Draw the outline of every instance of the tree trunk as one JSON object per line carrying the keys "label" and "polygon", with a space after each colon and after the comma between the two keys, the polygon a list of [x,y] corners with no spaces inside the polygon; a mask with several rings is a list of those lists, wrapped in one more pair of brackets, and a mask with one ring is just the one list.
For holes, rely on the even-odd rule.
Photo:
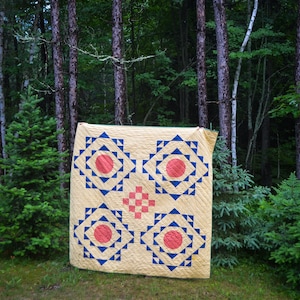
{"label": "tree trunk", "polygon": [[[237,107],[237,93],[242,62],[242,58],[239,58],[237,68],[235,74],[232,95],[232,116],[231,127],[232,133],[231,140],[232,162],[232,166],[237,166],[237,153],[236,149],[237,137],[236,123]],[[246,46],[249,40],[253,27],[257,12],[258,8],[258,0],[254,0],[254,6],[252,12],[252,13],[248,26],[248,28],[241,46],[239,52],[243,53]]]}
{"label": "tree trunk", "polygon": [[231,150],[231,104],[229,88],[229,68],[228,61],[229,57],[228,48],[228,41],[226,20],[225,1],[223,0],[213,0],[214,13],[216,26],[217,57],[218,88],[219,115],[220,136],[225,140],[227,148]]}
{"label": "tree trunk", "polygon": [[206,62],[205,64],[206,57],[205,53],[206,45],[205,47],[206,37],[206,28],[205,21],[206,23],[205,8],[205,0],[196,0],[197,24],[197,76],[198,86],[197,90],[198,94],[198,114],[199,126],[207,128],[208,126],[208,119],[207,96],[206,71]]}
{"label": "tree trunk", "polygon": [[76,129],[78,118],[77,90],[77,78],[78,70],[77,72],[78,58],[78,49],[77,51],[78,43],[78,32],[76,16],[76,0],[68,0],[68,10],[69,32],[69,48],[70,46],[69,55],[69,103],[70,125],[70,151],[72,154],[73,150],[75,137]]}
{"label": "tree trunk", "polygon": [[[4,85],[3,65],[4,47],[4,30],[3,28],[5,15],[4,12],[4,8],[0,7],[0,144],[1,158],[6,158],[5,145],[6,120],[5,111],[5,101],[3,85]],[[0,176],[1,174],[2,176],[3,172],[0,168]]]}
{"label": "tree trunk", "polygon": [[122,34],[123,30],[122,17],[122,0],[113,0],[112,13],[113,26],[112,31],[112,51],[114,67],[114,74],[115,96],[115,124],[120,125],[124,124],[125,117],[126,99],[126,85],[125,70],[123,60],[123,51]]}
{"label": "tree trunk", "polygon": [[[40,48],[41,57],[42,63],[42,72],[44,79],[48,75],[49,71],[48,55],[47,42],[45,41],[41,41]],[[41,31],[41,34],[44,35],[46,34],[45,22],[44,11],[44,1],[42,0],[39,1],[40,5],[39,20],[39,27]]]}
{"label": "tree trunk", "polygon": [[[188,5],[187,0],[183,0],[179,13],[179,31],[180,35],[179,44],[179,70],[186,70],[189,64],[188,51]],[[180,88],[179,96],[180,112],[180,122],[188,122],[189,118],[189,94],[188,87],[184,86]]]}
{"label": "tree trunk", "polygon": [[[64,129],[64,116],[65,118],[64,109],[64,92],[63,69],[63,64],[61,44],[61,40],[59,24],[59,4],[57,0],[51,0],[51,16],[52,34],[53,56],[54,75],[55,91],[55,103],[56,119],[57,125],[56,127],[59,132],[58,137],[58,150],[61,154],[67,150]],[[66,163],[62,160],[60,164],[59,170],[61,174],[66,173]]]}
{"label": "tree trunk", "polygon": [[30,43],[28,52],[29,52],[28,66],[23,76],[24,76],[23,83],[23,89],[27,89],[29,85],[31,80],[33,79],[33,75],[36,73],[32,66],[33,64],[37,46],[37,40],[36,36],[38,31],[39,15],[39,12],[41,9],[39,0],[36,5],[36,9],[32,26],[33,38],[31,42]]}
{"label": "tree trunk", "polygon": [[[296,43],[296,63],[295,78],[296,90],[299,95],[300,95],[300,2],[298,5],[297,30]],[[298,179],[300,179],[300,117],[299,115],[296,119],[295,126],[296,150],[296,174]],[[300,103],[298,106],[299,113],[300,115]]]}
{"label": "tree trunk", "polygon": [[[134,0],[130,0],[130,25],[131,31],[130,29],[131,43],[131,55],[134,59],[136,57],[136,53],[135,28],[135,17],[134,4]],[[135,65],[133,65],[131,69],[131,80],[132,88],[131,97],[133,105],[133,110],[128,117],[129,119],[130,124],[135,123],[135,119],[137,110],[136,95],[136,89],[135,70]]]}
{"label": "tree trunk", "polygon": [[269,155],[270,133],[270,118],[268,114],[267,114],[264,119],[262,126],[261,151],[262,151],[261,158],[261,185],[263,186],[267,186],[271,187],[272,185],[272,172],[271,165],[269,159]]}

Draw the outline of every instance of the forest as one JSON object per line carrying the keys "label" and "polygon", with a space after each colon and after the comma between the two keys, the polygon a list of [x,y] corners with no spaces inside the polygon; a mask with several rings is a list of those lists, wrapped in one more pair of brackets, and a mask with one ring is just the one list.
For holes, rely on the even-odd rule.
{"label": "forest", "polygon": [[294,287],[300,287],[300,119],[299,108],[300,56],[300,2],[293,0],[168,0],[10,0],[2,0],[0,6],[0,253],[19,256],[36,254],[47,255],[53,251],[65,251],[67,242],[69,177],[76,127],[78,122],[113,125],[186,127],[199,126],[218,131],[219,136],[214,155],[214,191],[212,259],[217,265],[232,266],[238,263],[239,255],[250,253],[275,264],[286,274],[286,281]]}

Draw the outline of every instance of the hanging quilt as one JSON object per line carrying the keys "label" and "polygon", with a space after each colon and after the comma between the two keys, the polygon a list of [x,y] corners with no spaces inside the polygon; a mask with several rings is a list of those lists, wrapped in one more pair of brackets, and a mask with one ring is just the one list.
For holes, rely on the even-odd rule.
{"label": "hanging quilt", "polygon": [[100,271],[184,278],[208,278],[210,274],[210,253],[212,226],[212,154],[217,136],[216,132],[201,128],[177,128],[97,125],[79,123],[76,134],[72,164],[70,206],[70,263],[79,268]]}

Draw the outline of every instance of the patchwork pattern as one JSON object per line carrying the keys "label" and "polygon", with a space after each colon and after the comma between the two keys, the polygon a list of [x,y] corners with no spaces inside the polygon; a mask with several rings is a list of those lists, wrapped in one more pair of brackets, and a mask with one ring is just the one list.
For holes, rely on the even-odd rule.
{"label": "patchwork pattern", "polygon": [[71,175],[70,220],[70,260],[72,265],[81,268],[101,271],[185,278],[208,278],[210,273],[211,216],[212,206],[212,153],[218,133],[201,128],[172,128],[150,127],[109,126],[80,123],[77,129],[73,157]]}

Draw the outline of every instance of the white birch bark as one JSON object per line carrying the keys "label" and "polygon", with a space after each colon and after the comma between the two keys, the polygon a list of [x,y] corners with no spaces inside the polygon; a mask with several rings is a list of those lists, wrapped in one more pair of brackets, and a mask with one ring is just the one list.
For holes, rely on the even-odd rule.
{"label": "white birch bark", "polygon": [[[232,95],[232,110],[231,133],[232,131],[231,140],[232,160],[232,164],[233,166],[237,166],[237,162],[236,141],[237,137],[236,128],[236,124],[237,102],[237,93],[239,81],[242,62],[242,58],[239,58],[237,68],[235,74]],[[255,0],[253,8],[252,13],[248,26],[248,28],[241,46],[239,52],[243,53],[248,42],[250,38],[252,31],[258,8],[258,0]]]}

